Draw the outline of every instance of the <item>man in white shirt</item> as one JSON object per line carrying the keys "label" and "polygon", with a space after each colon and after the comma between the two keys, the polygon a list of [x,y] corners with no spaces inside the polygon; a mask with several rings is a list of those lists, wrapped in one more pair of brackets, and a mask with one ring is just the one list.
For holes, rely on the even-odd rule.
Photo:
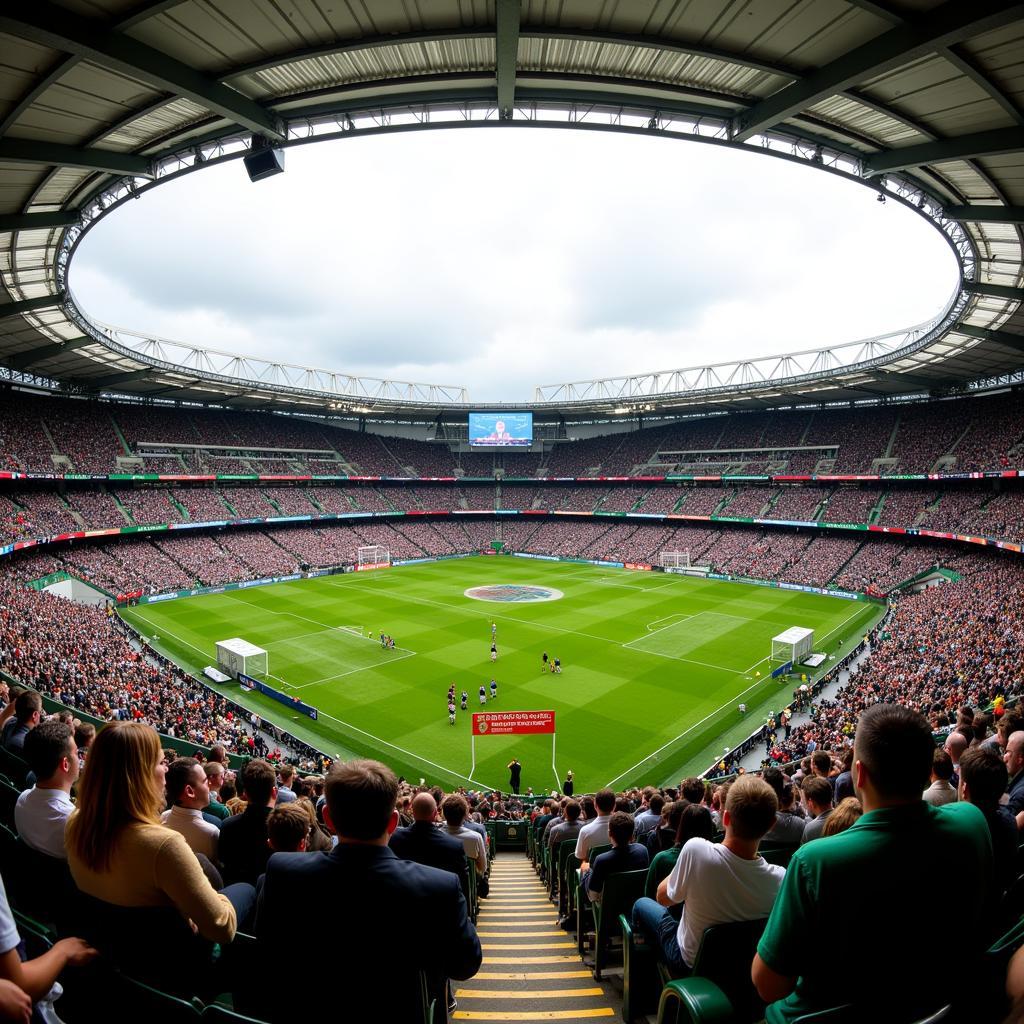
{"label": "man in white shirt", "polygon": [[468,803],[460,794],[450,794],[443,799],[441,806],[441,811],[446,823],[445,831],[462,842],[468,862],[475,865],[478,877],[483,877],[487,870],[487,856],[484,842],[479,833],[464,826],[468,813]]}
{"label": "man in white shirt", "polygon": [[[633,929],[643,934],[650,946],[675,974],[685,973],[694,963],[704,930],[711,925],[768,918],[786,869],[767,863],[757,852],[759,841],[774,824],[778,803],[774,790],[756,776],[742,776],[731,785],[723,815],[725,838],[719,845],[697,837],[687,841],[671,874],[658,885],[657,902],[645,897],[635,903],[632,914]],[[682,916],[678,924],[666,908],[684,902]]]}
{"label": "man in white shirt", "polygon": [[197,853],[205,855],[212,862],[217,863],[218,856],[219,829],[203,817],[202,810],[210,803],[210,789],[208,779],[202,766],[194,757],[177,758],[168,768],[165,781],[167,795],[174,805],[162,814],[161,821],[168,827],[182,834],[191,848]]}
{"label": "man in white shirt", "polygon": [[608,827],[611,814],[615,807],[615,793],[609,789],[602,789],[595,796],[595,803],[598,813],[597,818],[585,824],[578,835],[575,856],[582,862],[589,862],[589,851],[593,848],[599,846],[610,845]]}
{"label": "man in white shirt", "polygon": [[67,819],[75,808],[69,794],[79,774],[79,759],[73,733],[69,726],[55,718],[41,723],[27,734],[24,749],[25,756],[37,780],[34,787],[21,793],[15,805],[15,824],[18,834],[27,846],[51,857],[67,860],[64,843],[64,830]]}

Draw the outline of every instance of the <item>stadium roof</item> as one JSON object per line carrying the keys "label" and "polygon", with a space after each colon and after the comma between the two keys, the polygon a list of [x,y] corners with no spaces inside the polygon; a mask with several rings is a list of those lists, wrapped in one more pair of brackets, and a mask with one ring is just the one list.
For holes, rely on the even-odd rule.
{"label": "stadium roof", "polygon": [[439,411],[465,402],[461,389],[363,378],[237,356],[107,329],[84,318],[67,289],[67,266],[78,240],[105,212],[161,181],[259,148],[422,128],[538,126],[662,134],[707,144],[750,147],[852,177],[930,217],[958,254],[964,285],[936,321],[890,338],[780,358],[538,388],[536,409],[588,413],[772,406],[795,400],[838,401],[954,389],[968,382],[1010,380],[1024,368],[1024,5],[971,0],[761,0],[756,4],[677,4],[668,0],[563,0],[432,0],[428,5],[381,0],[362,5],[230,0],[8,0],[0,10],[5,89],[0,105],[0,300],[0,377],[26,383],[55,381],[86,394],[112,393],[253,407],[332,408],[358,413]]}

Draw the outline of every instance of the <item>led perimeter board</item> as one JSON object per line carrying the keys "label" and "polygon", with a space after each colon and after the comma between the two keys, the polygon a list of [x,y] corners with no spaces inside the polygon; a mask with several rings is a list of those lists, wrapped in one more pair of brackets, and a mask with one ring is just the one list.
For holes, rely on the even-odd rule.
{"label": "led perimeter board", "polygon": [[533,441],[533,414],[529,412],[514,412],[510,413],[469,413],[469,445],[476,447],[530,447]]}

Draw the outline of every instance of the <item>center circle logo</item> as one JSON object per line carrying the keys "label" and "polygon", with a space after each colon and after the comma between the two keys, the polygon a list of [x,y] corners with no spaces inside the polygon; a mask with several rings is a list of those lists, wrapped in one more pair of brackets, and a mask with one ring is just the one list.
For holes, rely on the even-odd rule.
{"label": "center circle logo", "polygon": [[553,588],[529,585],[490,585],[470,588],[464,591],[464,595],[470,599],[493,602],[520,603],[554,601],[562,598],[563,594],[560,590]]}

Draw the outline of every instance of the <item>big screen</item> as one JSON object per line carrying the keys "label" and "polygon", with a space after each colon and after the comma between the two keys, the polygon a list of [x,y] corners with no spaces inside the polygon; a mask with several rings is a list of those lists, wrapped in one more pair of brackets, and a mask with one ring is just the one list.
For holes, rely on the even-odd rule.
{"label": "big screen", "polygon": [[529,412],[515,412],[511,413],[469,413],[469,442],[471,446],[492,447],[529,447],[533,440],[533,415]]}

